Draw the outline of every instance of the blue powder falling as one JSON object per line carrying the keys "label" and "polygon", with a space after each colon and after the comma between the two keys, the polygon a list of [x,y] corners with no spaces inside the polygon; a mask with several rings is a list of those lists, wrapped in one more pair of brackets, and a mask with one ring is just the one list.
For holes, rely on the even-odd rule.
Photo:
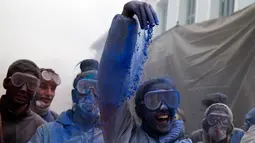
{"label": "blue powder falling", "polygon": [[[100,100],[100,104],[105,104],[112,103],[116,105],[114,106],[120,107],[122,103],[131,98],[135,93],[139,85],[139,83],[142,73],[143,73],[144,65],[148,57],[148,49],[150,44],[151,44],[153,33],[153,27],[148,27],[148,30],[143,30],[138,33],[134,32],[136,24],[134,23],[128,27],[128,33],[125,38],[125,43],[123,43],[119,45],[113,45],[116,46],[125,46],[119,52],[113,51],[108,51],[107,54],[108,57],[116,62],[117,62],[117,66],[112,66],[111,69],[108,69],[109,73],[115,74],[116,70],[120,69],[120,72],[117,72],[117,77],[123,77],[123,80],[120,80],[116,82],[115,80],[111,81],[111,80],[106,81],[106,86],[107,88],[107,84],[111,84],[112,86],[116,85],[116,89],[112,89],[114,90],[114,94],[119,93],[114,96],[118,96],[116,97],[109,98],[102,100]],[[118,29],[112,29],[109,31],[114,31]],[[117,48],[111,48],[114,49],[119,49]],[[137,35],[137,40],[136,38]]]}
{"label": "blue powder falling", "polygon": [[145,62],[148,58],[148,50],[150,43],[151,45],[153,34],[153,28],[151,25],[146,31],[142,31],[138,33],[138,39],[136,45],[136,46],[133,57],[132,58],[130,73],[130,77],[129,88],[127,91],[128,92],[126,98],[130,100],[130,96],[134,95],[139,85],[141,76],[142,76]]}

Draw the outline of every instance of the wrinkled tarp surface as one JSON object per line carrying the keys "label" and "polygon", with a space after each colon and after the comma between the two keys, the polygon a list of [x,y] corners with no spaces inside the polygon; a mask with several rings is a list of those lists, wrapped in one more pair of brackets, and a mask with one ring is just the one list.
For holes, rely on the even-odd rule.
{"label": "wrinkled tarp surface", "polygon": [[166,32],[159,37],[155,38],[149,50],[149,57],[145,66],[143,80],[153,77],[163,76],[172,78],[172,79],[176,84],[181,94],[181,108],[184,110],[186,119],[186,127],[188,134],[196,129],[201,128],[201,123],[205,109],[203,107],[201,103],[202,97],[213,92],[222,92],[228,96],[228,104],[231,108],[234,114],[234,124],[238,127],[242,127],[245,113],[255,106],[255,64],[254,60],[255,52],[255,5],[251,5],[229,17],[222,17],[218,19],[212,20],[197,24],[182,26],[177,26]]}

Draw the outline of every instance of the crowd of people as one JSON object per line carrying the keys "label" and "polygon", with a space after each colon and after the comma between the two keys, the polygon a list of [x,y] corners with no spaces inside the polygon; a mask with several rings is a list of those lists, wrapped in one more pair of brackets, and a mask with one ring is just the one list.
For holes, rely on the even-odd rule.
{"label": "crowd of people", "polygon": [[130,76],[132,57],[134,53],[138,32],[138,22],[132,17],[137,16],[141,29],[147,29],[156,25],[159,23],[156,13],[150,5],[146,3],[137,1],[132,1],[125,4],[122,14],[116,15],[113,20],[104,49],[100,63],[93,59],[89,59],[83,60],[80,64],[81,71],[74,80],[70,98],[72,99],[73,106],[68,110],[63,112],[59,115],[49,108],[54,98],[56,89],[61,83],[61,78],[55,71],[49,68],[40,68],[32,61],[25,59],[18,60],[10,65],[3,83],[6,93],[1,96],[0,105],[0,143],[193,143],[255,143],[255,108],[251,109],[246,115],[243,129],[236,128],[233,123],[233,114],[231,110],[227,105],[227,96],[221,93],[214,93],[206,96],[200,101],[205,107],[205,112],[204,117],[201,122],[202,129],[198,129],[188,136],[185,131],[185,116],[183,110],[179,107],[181,100],[181,96],[175,84],[169,79],[161,77],[152,78],[139,85],[135,93],[135,112],[141,120],[141,125],[138,125],[130,111],[128,103],[129,99],[126,91],[130,86]]}

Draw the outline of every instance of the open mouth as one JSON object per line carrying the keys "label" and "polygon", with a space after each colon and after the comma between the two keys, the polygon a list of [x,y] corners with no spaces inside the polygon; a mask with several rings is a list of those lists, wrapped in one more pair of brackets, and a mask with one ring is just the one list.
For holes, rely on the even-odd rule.
{"label": "open mouth", "polygon": [[25,102],[27,98],[18,96],[14,99],[16,99],[16,101],[23,102]]}
{"label": "open mouth", "polygon": [[168,123],[170,121],[171,117],[167,114],[156,114],[156,120],[160,123]]}
{"label": "open mouth", "polygon": [[41,98],[40,101],[45,102],[43,103],[47,103],[46,104],[51,102],[51,100],[47,98]]}

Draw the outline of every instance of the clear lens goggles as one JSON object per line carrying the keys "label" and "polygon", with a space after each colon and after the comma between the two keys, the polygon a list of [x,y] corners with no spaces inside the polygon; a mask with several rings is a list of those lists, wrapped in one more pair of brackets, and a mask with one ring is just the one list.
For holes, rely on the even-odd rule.
{"label": "clear lens goggles", "polygon": [[53,79],[54,82],[58,85],[62,84],[61,83],[61,80],[59,76],[58,75],[51,72],[46,71],[42,71],[41,75],[44,80],[49,81]]}
{"label": "clear lens goggles", "polygon": [[17,72],[13,74],[10,78],[13,85],[17,87],[22,87],[25,83],[27,84],[27,88],[32,91],[34,91],[38,88],[40,84],[40,80],[37,78],[29,74],[22,73],[18,72]]}
{"label": "clear lens goggles", "polygon": [[156,90],[154,91],[153,91],[146,93],[144,97],[144,101],[143,101],[146,107],[151,110],[157,110],[163,103],[167,105],[169,109],[170,108],[178,108],[178,107],[180,103],[180,96],[178,91],[174,90]]}
{"label": "clear lens goggles", "polygon": [[92,88],[96,90],[97,84],[97,80],[89,79],[82,79],[78,81],[76,88],[77,89],[79,93],[84,94],[85,94],[89,93]]}
{"label": "clear lens goggles", "polygon": [[209,125],[213,126],[217,124],[220,124],[224,126],[229,126],[231,124],[230,117],[226,115],[218,114],[210,113],[212,114],[209,114],[206,118],[207,121]]}

